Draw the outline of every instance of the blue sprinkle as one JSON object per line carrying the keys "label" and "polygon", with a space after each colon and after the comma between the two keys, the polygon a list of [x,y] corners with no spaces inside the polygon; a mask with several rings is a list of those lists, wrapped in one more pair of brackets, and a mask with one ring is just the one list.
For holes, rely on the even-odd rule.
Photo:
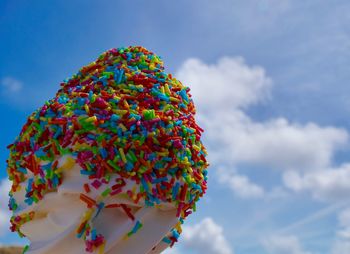
{"label": "blue sprinkle", "polygon": [[169,239],[171,238],[165,237],[161,240],[164,242],[168,244],[171,244],[173,242]]}
{"label": "blue sprinkle", "polygon": [[55,187],[57,187],[59,183],[59,179],[58,179],[57,175],[55,175],[52,180],[54,188]]}
{"label": "blue sprinkle", "polygon": [[125,166],[125,168],[129,173],[134,167],[134,166],[131,162],[127,162]]}
{"label": "blue sprinkle", "polygon": [[32,189],[33,178],[30,178],[28,181],[27,188],[27,192],[30,192]]}
{"label": "blue sprinkle", "polygon": [[74,114],[79,115],[85,115],[86,113],[86,111],[77,109],[75,109],[74,112]]}
{"label": "blue sprinkle", "polygon": [[111,121],[118,121],[120,118],[121,117],[115,114],[112,114],[111,119]]}
{"label": "blue sprinkle", "polygon": [[107,86],[107,82],[108,78],[104,76],[102,76],[99,80],[101,83],[102,81],[103,86]]}
{"label": "blue sprinkle", "polygon": [[27,174],[27,169],[22,167],[18,167],[20,168],[17,168],[17,172],[18,171],[24,174]]}
{"label": "blue sprinkle", "polygon": [[27,198],[26,200],[25,198],[25,203],[29,204],[27,205],[32,205],[33,203],[33,199],[31,198]]}
{"label": "blue sprinkle", "polygon": [[172,195],[172,199],[175,200],[176,200],[176,198],[179,188],[180,187],[178,181],[174,187],[173,186]]}
{"label": "blue sprinkle", "polygon": [[96,214],[93,219],[94,220],[99,214],[102,209],[105,205],[106,204],[102,202],[98,204],[98,209]]}
{"label": "blue sprinkle", "polygon": [[149,193],[149,187],[146,182],[144,178],[141,178],[141,182],[143,186],[147,193],[148,191]]}
{"label": "blue sprinkle", "polygon": [[100,149],[100,153],[103,159],[107,158],[108,155],[106,149],[102,148]]}
{"label": "blue sprinkle", "polygon": [[167,181],[169,179],[167,177],[163,177],[161,178],[156,178],[152,180],[152,183],[159,183],[163,181]]}
{"label": "blue sprinkle", "polygon": [[91,232],[91,236],[92,240],[95,240],[96,238],[96,231],[94,228]]}
{"label": "blue sprinkle", "polygon": [[58,128],[53,137],[55,139],[57,139],[62,133],[62,132],[61,128]]}
{"label": "blue sprinkle", "polygon": [[83,175],[92,175],[96,173],[92,171],[80,170],[80,173]]}

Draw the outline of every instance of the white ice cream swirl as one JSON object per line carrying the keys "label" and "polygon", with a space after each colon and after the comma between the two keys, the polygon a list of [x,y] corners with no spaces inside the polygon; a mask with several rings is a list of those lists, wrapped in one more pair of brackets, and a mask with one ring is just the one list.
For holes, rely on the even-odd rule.
{"label": "white ice cream swirl", "polygon": [[[19,230],[32,242],[26,254],[81,254],[86,253],[84,240],[77,238],[77,229],[81,223],[84,216],[91,209],[79,198],[82,193],[94,200],[98,200],[104,190],[116,183],[117,175],[113,176],[108,183],[102,185],[96,189],[90,185],[90,192],[86,193],[83,185],[92,181],[89,178],[80,174],[81,167],[75,163],[66,163],[72,159],[66,156],[60,159],[60,165],[70,164],[68,169],[63,169],[63,181],[56,192],[47,193],[42,200],[29,206],[24,202],[26,181],[21,184],[21,191],[15,192],[14,197],[19,205],[14,216],[34,211],[35,215],[33,219],[23,224]],[[166,235],[170,236],[170,231],[180,222],[176,214],[175,204],[165,203],[157,207],[146,206],[142,198],[136,204],[125,192],[137,187],[136,183],[126,178],[122,193],[114,195],[109,195],[103,200],[104,206],[91,221],[96,231],[104,236],[105,242],[104,249],[96,249],[93,253],[143,254],[160,253],[170,245],[162,240]],[[135,218],[132,220],[121,207],[105,208],[112,204],[124,204],[128,207]],[[130,234],[134,228],[138,227],[137,223],[142,224],[136,233]]]}

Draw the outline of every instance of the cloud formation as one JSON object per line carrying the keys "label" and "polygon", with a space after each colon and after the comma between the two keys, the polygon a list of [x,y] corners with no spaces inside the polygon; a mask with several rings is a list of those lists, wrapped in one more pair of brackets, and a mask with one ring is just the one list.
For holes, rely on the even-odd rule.
{"label": "cloud formation", "polygon": [[304,124],[290,122],[284,117],[274,118],[260,122],[254,120],[245,113],[245,109],[254,104],[263,102],[269,99],[272,82],[262,67],[247,65],[243,58],[222,57],[216,64],[207,64],[198,59],[189,59],[182,65],[176,75],[185,85],[190,84],[192,96],[197,106],[198,112],[197,118],[206,131],[204,135],[208,140],[207,146],[209,153],[209,158],[213,165],[227,164],[227,172],[220,180],[226,181],[231,189],[241,197],[253,197],[260,196],[264,193],[262,188],[257,183],[253,183],[241,172],[235,172],[235,168],[239,168],[238,164],[256,165],[284,171],[311,171],[330,166],[335,152],[347,144],[349,137],[348,132],[344,129],[331,126],[321,126],[312,122]]}
{"label": "cloud formation", "polygon": [[259,198],[264,196],[265,192],[265,190],[260,186],[250,181],[250,180],[247,176],[232,172],[228,171],[225,172],[225,169],[220,168],[218,171],[218,178],[219,182],[224,184],[228,186],[233,192],[236,196],[243,198]]}
{"label": "cloud formation", "polygon": [[288,171],[283,175],[283,179],[286,186],[293,190],[298,192],[303,191],[310,191],[314,198],[320,200],[334,202],[334,201],[349,200],[350,186],[349,187],[350,179],[350,165],[348,162],[337,167],[327,168],[322,168],[316,171],[303,173],[299,173],[295,171]]}
{"label": "cloud formation", "polygon": [[311,254],[311,252],[307,252],[302,248],[298,238],[296,236],[290,235],[288,236],[273,236],[263,240],[263,244],[264,246],[266,251],[270,254]]}
{"label": "cloud formation", "polygon": [[263,100],[269,95],[269,89],[272,83],[270,79],[266,76],[263,68],[258,66],[251,67],[246,65],[242,57],[224,57],[219,59],[216,64],[209,65],[198,59],[192,58],[185,61],[176,74],[177,77],[186,84],[189,83],[196,104],[200,104],[200,110],[215,113],[215,109],[232,109],[245,107]]}
{"label": "cloud formation", "polygon": [[21,91],[23,87],[23,86],[22,82],[12,77],[5,77],[0,80],[0,82],[2,91],[4,94],[13,93],[17,93]]}
{"label": "cloud formation", "polygon": [[180,241],[184,244],[185,248],[189,248],[196,253],[209,254],[233,254],[233,251],[227,241],[223,233],[223,229],[220,225],[216,224],[212,218],[208,217],[193,226],[183,226],[183,230]]}
{"label": "cloud formation", "polygon": [[338,220],[339,228],[337,234],[338,238],[335,241],[332,250],[332,254],[346,254],[350,253],[350,208],[349,208],[340,212],[338,216]]}

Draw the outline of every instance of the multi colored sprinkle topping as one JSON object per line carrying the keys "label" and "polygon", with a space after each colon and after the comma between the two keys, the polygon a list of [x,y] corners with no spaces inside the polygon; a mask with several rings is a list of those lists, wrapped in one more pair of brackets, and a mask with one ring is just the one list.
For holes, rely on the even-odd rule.
{"label": "multi colored sprinkle topping", "polygon": [[[84,238],[87,250],[91,252],[97,247],[104,245],[103,235],[97,233],[93,227],[91,222],[101,209],[113,208],[113,205],[104,207],[103,199],[122,192],[126,178],[134,181],[139,187],[127,193],[136,203],[142,198],[147,206],[154,206],[164,203],[175,203],[180,224],[195,208],[195,204],[207,189],[207,152],[200,139],[202,130],[194,121],[195,109],[188,87],[164,71],[163,63],[159,57],[142,47],[128,47],[108,50],[95,61],[84,67],[69,79],[61,83],[61,87],[54,98],[48,101],[31,115],[13,144],[9,145],[10,156],[7,162],[9,178],[13,183],[10,195],[9,208],[14,212],[19,208],[13,194],[19,191],[21,183],[26,182],[25,203],[29,206],[40,201],[46,193],[56,191],[64,180],[63,172],[77,163],[82,169],[80,173],[91,180],[83,185],[80,198],[90,209],[82,218],[82,222],[77,230],[77,236]],[[20,230],[21,225],[35,218],[34,212],[11,217],[11,229],[23,236]],[[96,189],[109,182],[112,175],[118,175],[115,185],[103,191],[98,201],[88,196],[92,187]],[[178,225],[172,231],[172,235],[162,240],[173,244],[182,230]],[[125,204],[114,204],[121,209],[133,220],[133,215]],[[139,220],[128,234],[129,238],[143,226]],[[59,165],[59,158],[65,155],[70,155],[64,165]]]}

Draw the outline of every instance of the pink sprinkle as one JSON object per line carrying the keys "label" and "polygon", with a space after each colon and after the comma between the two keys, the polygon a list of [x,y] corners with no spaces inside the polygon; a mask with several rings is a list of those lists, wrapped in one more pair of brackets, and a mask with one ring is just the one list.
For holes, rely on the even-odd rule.
{"label": "pink sprinkle", "polygon": [[112,196],[118,194],[122,191],[122,188],[118,188],[120,189],[117,189],[111,192],[110,195]]}
{"label": "pink sprinkle", "polygon": [[90,184],[96,189],[97,189],[102,185],[100,181],[96,180],[95,180]]}

